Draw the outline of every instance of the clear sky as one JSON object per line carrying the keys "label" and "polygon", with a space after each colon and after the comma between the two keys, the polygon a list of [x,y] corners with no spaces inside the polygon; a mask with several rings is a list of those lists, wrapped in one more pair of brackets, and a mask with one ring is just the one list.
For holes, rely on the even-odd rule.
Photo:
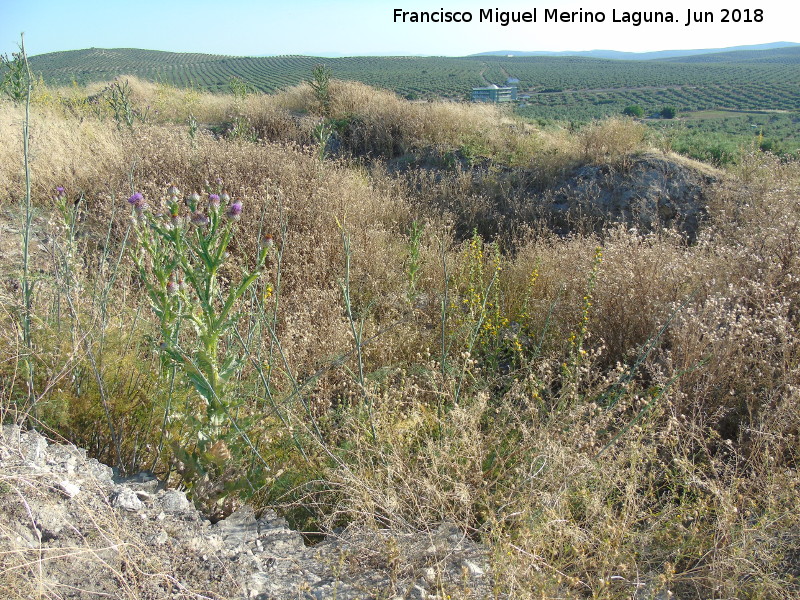
{"label": "clear sky", "polygon": [[[793,0],[761,0],[751,3],[713,0],[663,0],[657,3],[627,0],[493,0],[439,0],[435,2],[415,0],[349,0],[343,1],[293,0],[0,0],[0,54],[15,51],[23,31],[28,55],[93,47],[124,47],[237,55],[442,55],[457,56],[493,50],[579,50],[606,49],[626,51],[708,48],[781,41],[800,42],[800,3]],[[406,11],[471,11],[472,23],[401,23],[393,20],[394,9]],[[623,11],[671,11],[678,23],[643,23],[638,26],[612,22],[614,9],[619,17]],[[545,8],[574,11],[604,12],[604,23],[544,23]],[[479,21],[480,9],[496,9],[503,11],[537,11],[537,22],[502,24]],[[763,10],[762,22],[722,23],[723,9],[737,7]],[[711,12],[715,21],[684,26],[688,9]]]}

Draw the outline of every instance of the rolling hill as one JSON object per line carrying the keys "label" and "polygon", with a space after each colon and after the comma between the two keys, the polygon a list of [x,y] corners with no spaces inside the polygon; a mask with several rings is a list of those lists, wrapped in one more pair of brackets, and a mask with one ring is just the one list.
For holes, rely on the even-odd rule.
{"label": "rolling hill", "polygon": [[720,52],[665,59],[671,62],[696,63],[734,63],[741,64],[745,63],[782,64],[800,64],[800,45],[758,50],[744,50]]}
{"label": "rolling hill", "polygon": [[[679,60],[685,57],[725,53],[758,51],[800,46],[800,44],[789,42],[775,42],[765,44],[749,45],[721,48],[703,49],[669,50],[646,52],[624,52],[612,50],[568,51],[553,52],[547,51],[512,51],[508,50],[494,51],[475,54],[474,56],[499,56],[503,57],[550,56],[554,57],[563,56],[579,56],[591,58],[626,60],[650,60],[673,59]],[[728,60],[737,61],[736,56],[731,56]]]}

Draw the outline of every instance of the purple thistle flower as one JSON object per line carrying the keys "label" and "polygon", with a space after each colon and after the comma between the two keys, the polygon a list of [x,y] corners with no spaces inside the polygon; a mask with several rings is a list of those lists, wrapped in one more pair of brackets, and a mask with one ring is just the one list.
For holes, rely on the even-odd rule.
{"label": "purple thistle flower", "polygon": [[209,220],[207,216],[197,210],[196,212],[192,213],[190,220],[191,223],[196,226],[204,226],[208,224]]}
{"label": "purple thistle flower", "polygon": [[65,188],[61,186],[56,187],[57,197],[62,198],[66,195],[65,192]]}
{"label": "purple thistle flower", "polygon": [[243,206],[241,201],[237,200],[229,206],[225,216],[232,221],[239,221]]}
{"label": "purple thistle flower", "polygon": [[143,211],[147,208],[148,205],[142,194],[137,191],[128,198],[128,202],[132,205],[138,218],[142,219],[143,215]]}
{"label": "purple thistle flower", "polygon": [[174,279],[169,281],[166,287],[166,290],[169,295],[176,295],[179,290],[179,285]]}
{"label": "purple thistle flower", "polygon": [[216,194],[209,194],[208,199],[210,208],[215,209],[219,207],[220,205],[220,196]]}

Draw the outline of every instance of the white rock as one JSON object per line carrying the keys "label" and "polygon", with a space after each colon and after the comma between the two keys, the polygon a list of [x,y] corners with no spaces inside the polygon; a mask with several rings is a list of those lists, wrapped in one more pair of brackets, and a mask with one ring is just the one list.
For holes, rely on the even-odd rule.
{"label": "white rock", "polygon": [[468,572],[471,577],[475,578],[479,578],[484,576],[486,572],[482,568],[475,563],[467,559],[463,559],[461,563],[462,568]]}
{"label": "white rock", "polygon": [[140,490],[136,490],[135,493],[138,499],[142,501],[143,502],[148,502],[152,499],[150,494],[144,491]]}
{"label": "white rock", "polygon": [[191,507],[191,504],[186,497],[185,493],[178,490],[168,490],[161,499],[161,504],[165,512],[181,512],[185,511]]}
{"label": "white rock", "polygon": [[67,497],[71,499],[78,495],[80,491],[80,487],[78,485],[71,482],[67,480],[65,480],[58,483],[60,489]]}
{"label": "white rock", "polygon": [[152,542],[156,545],[163,545],[168,541],[169,537],[166,531],[162,529],[154,538]]}
{"label": "white rock", "polygon": [[25,463],[31,466],[44,466],[47,453],[48,442],[39,434],[35,431],[30,431],[19,436],[20,444],[20,450],[23,455]]}
{"label": "white rock", "polygon": [[137,511],[145,507],[139,499],[134,491],[128,488],[123,487],[118,490],[112,502],[112,506],[130,511]]}

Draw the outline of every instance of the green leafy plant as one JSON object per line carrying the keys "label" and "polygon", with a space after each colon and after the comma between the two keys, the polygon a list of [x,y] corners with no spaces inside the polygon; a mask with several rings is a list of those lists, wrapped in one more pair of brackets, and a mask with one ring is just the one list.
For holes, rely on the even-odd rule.
{"label": "green leafy plant", "polygon": [[128,128],[133,129],[134,124],[137,120],[142,123],[146,123],[149,113],[149,106],[142,110],[136,108],[131,97],[130,85],[128,80],[123,81],[117,80],[109,86],[107,101],[119,128],[124,123]]}
{"label": "green leafy plant", "polygon": [[6,55],[0,55],[0,74],[2,74],[2,78],[0,78],[0,91],[10,98],[14,103],[22,103],[27,99],[30,79],[28,70],[27,59],[23,48],[17,53],[12,53],[11,58]]}
{"label": "green leafy plant", "polygon": [[312,71],[312,80],[310,83],[315,98],[319,104],[321,113],[325,116],[330,116],[332,98],[331,97],[330,86],[331,72],[330,68],[323,64],[317,64]]}
{"label": "green leafy plant", "polygon": [[328,155],[328,146],[334,134],[334,129],[332,123],[328,120],[321,120],[313,129],[312,134],[314,139],[317,143],[317,154],[320,160],[324,160]]}
{"label": "green leafy plant", "polygon": [[[226,192],[207,194],[207,206],[200,207],[200,194],[192,193],[181,203],[179,190],[173,185],[168,189],[167,210],[162,216],[151,212],[142,194],[134,193],[128,200],[134,211],[139,250],[134,259],[141,281],[147,292],[152,310],[158,319],[161,338],[159,348],[164,366],[174,366],[199,397],[200,410],[189,411],[184,415],[189,427],[189,437],[176,442],[173,448],[185,483],[195,490],[197,500],[219,504],[235,490],[254,489],[253,482],[263,471],[264,463],[245,475],[230,472],[230,459],[241,455],[246,448],[254,449],[246,433],[231,416],[235,403],[231,384],[243,366],[243,360],[228,347],[223,355],[220,348],[242,315],[239,301],[260,275],[269,256],[271,244],[263,244],[253,265],[243,273],[239,282],[231,281],[224,287],[220,280],[220,272],[228,257],[227,249],[243,211],[242,201],[232,200]],[[222,478],[225,490],[214,488],[212,492],[198,490],[198,486]],[[185,335],[181,328],[184,323],[190,324],[195,335]]]}
{"label": "green leafy plant", "polygon": [[188,132],[191,140],[195,140],[199,126],[198,122],[194,114],[190,112],[188,119],[187,117]]}
{"label": "green leafy plant", "polygon": [[34,357],[32,333],[34,289],[35,283],[31,276],[30,261],[30,251],[33,225],[33,209],[31,201],[30,134],[31,74],[24,45],[24,37],[21,37],[20,52],[14,55],[13,65],[4,57],[2,63],[9,69],[2,86],[15,102],[25,102],[25,117],[23,123],[23,158],[25,174],[24,220],[22,230],[22,273],[21,282],[22,302],[20,317],[23,345],[25,349],[23,362],[26,373],[26,412],[35,408],[36,400],[34,389]]}
{"label": "green leafy plant", "polygon": [[[250,119],[245,113],[245,104],[247,97],[253,88],[245,81],[238,77],[232,77],[229,82],[229,86],[234,98],[233,107],[233,114],[231,118],[231,123],[228,132],[228,136],[235,139],[244,139],[250,141],[256,141],[257,137]],[[190,126],[190,135],[191,133],[191,124]]]}
{"label": "green leafy plant", "polygon": [[251,86],[245,81],[239,77],[232,77],[229,82],[229,87],[236,100],[243,101],[247,97],[251,90]]}

